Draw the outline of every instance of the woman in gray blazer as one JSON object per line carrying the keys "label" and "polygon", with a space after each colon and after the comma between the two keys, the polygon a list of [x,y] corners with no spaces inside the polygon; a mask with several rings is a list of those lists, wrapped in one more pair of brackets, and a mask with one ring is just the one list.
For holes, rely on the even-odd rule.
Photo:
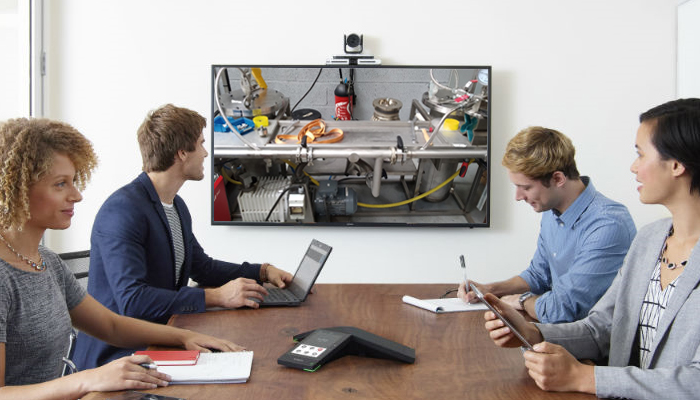
{"label": "woman in gray blazer", "polygon": [[[526,322],[519,313],[492,295],[486,294],[487,299],[504,313],[534,346],[534,351],[525,351],[524,356],[529,373],[541,389],[555,391],[577,391],[595,394],[600,397],[619,397],[637,399],[697,399],[700,392],[700,218],[700,99],[683,99],[662,104],[642,114],[635,144],[638,155],[631,168],[640,184],[637,189],[642,203],[664,205],[673,216],[648,225],[640,230],[631,246],[621,269],[609,289],[584,319],[566,324],[538,324]],[[515,347],[521,344],[504,324],[488,311],[485,325],[495,343],[504,347]]]}

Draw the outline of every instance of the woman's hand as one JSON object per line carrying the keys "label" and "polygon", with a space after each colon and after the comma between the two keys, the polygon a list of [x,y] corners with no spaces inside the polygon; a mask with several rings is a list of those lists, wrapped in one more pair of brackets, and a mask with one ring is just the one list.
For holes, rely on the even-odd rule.
{"label": "woman's hand", "polygon": [[[544,340],[538,328],[533,324],[525,320],[522,314],[497,297],[492,294],[488,293],[483,297],[493,306],[527,339],[529,343],[538,343]],[[523,344],[499,318],[492,311],[487,311],[484,315],[485,321],[485,327],[489,333],[489,335],[496,345],[503,347],[517,347]]]}
{"label": "woman's hand", "polygon": [[528,351],[524,352],[525,364],[529,374],[541,389],[549,391],[574,391],[595,394],[595,379],[594,366],[581,363],[577,360],[565,349],[561,346],[546,342],[542,342],[533,346],[535,351]]}
{"label": "woman's hand", "polygon": [[171,379],[169,375],[161,373],[154,369],[148,369],[138,365],[144,363],[152,363],[152,361],[148,356],[142,355],[135,355],[118,359],[98,368],[82,371],[73,375],[80,375],[82,379],[79,380],[85,389],[84,392],[97,391],[112,391],[130,389],[151,389],[161,386],[167,386]]}

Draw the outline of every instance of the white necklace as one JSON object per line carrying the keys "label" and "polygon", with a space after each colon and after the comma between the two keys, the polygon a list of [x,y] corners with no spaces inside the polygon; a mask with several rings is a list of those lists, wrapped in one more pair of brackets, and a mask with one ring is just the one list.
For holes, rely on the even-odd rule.
{"label": "white necklace", "polygon": [[39,264],[26,257],[14,249],[14,247],[3,237],[5,236],[0,235],[0,240],[2,240],[11,252],[15,254],[18,258],[29,265],[33,268],[38,271],[44,271],[46,268],[46,264],[40,253],[39,256]]}

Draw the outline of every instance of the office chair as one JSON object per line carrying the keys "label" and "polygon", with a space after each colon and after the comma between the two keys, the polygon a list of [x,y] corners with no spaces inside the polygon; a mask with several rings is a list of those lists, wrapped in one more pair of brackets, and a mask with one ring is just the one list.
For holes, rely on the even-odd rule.
{"label": "office chair", "polygon": [[77,372],[77,368],[72,359],[73,354],[78,331],[74,328],[71,328],[71,332],[69,336],[69,347],[66,356],[62,357],[62,361],[64,365],[62,371],[61,376],[65,376]]}
{"label": "office chair", "polygon": [[80,251],[64,253],[59,254],[59,256],[67,265],[81,285],[85,288],[87,288],[90,254],[89,249],[84,251]]}
{"label": "office chair", "polygon": [[[87,286],[89,267],[90,253],[89,249],[84,251],[62,253],[58,255],[67,265],[81,285],[87,290]],[[78,371],[75,364],[71,361],[78,332],[75,328],[72,328],[69,339],[69,348],[65,357],[63,357],[64,366],[62,376],[73,373]]]}

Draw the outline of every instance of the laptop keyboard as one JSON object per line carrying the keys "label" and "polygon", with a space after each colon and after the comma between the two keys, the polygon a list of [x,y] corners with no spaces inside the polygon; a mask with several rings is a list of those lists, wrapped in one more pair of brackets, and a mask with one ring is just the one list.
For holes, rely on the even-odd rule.
{"label": "laptop keyboard", "polygon": [[268,302],[291,301],[297,301],[296,297],[289,292],[285,290],[277,288],[268,288],[268,295],[264,297],[264,302]]}

